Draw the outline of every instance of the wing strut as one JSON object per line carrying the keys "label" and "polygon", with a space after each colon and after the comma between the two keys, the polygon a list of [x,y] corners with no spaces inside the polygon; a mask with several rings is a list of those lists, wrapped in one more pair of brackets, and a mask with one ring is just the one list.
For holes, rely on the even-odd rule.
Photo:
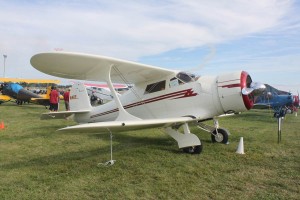
{"label": "wing strut", "polygon": [[137,120],[141,120],[141,119],[137,117],[132,115],[126,111],[121,103],[121,102],[117,94],[117,93],[114,88],[111,79],[111,71],[114,66],[114,64],[110,65],[108,72],[106,75],[106,81],[108,85],[110,90],[111,90],[113,96],[116,104],[119,110],[119,113],[117,118],[116,121],[124,121]]}

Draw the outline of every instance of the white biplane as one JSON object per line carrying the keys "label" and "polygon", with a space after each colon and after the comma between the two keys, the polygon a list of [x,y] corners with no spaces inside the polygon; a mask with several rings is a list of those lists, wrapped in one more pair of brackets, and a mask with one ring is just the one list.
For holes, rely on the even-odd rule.
{"label": "white biplane", "polygon": [[[60,129],[64,131],[70,130],[83,132],[124,131],[151,128],[162,128],[173,138],[178,142],[178,146],[186,152],[199,154],[202,150],[202,145],[198,137],[190,132],[189,124],[194,123],[203,129],[211,133],[213,142],[227,143],[229,132],[225,129],[219,128],[217,122],[214,127],[207,126],[201,122],[213,119],[223,114],[242,112],[252,108],[254,95],[263,91],[266,87],[262,84],[252,82],[251,77],[244,71],[229,73],[216,76],[202,76],[198,77],[193,74],[146,65],[112,58],[101,56],[75,53],[61,52],[35,54],[31,59],[32,66],[38,70],[47,74],[64,78],[93,81],[106,81],[113,96],[113,101],[96,107],[92,107],[89,100],[86,89],[82,83],[77,83],[72,86],[70,97],[70,107],[71,111],[67,111],[54,113],[44,113],[41,118],[64,118],[74,114],[74,120],[81,124]],[[113,82],[120,83],[120,79],[127,84],[133,84],[132,88],[120,96],[113,88]],[[179,132],[179,127],[183,127],[183,133]]]}

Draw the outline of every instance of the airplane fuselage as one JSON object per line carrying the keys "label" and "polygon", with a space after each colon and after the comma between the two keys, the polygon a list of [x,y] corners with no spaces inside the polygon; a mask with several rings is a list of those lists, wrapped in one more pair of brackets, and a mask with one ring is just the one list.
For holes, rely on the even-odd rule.
{"label": "airplane fuselage", "polygon": [[[142,119],[155,119],[175,117],[190,116],[200,120],[207,119],[226,113],[241,112],[250,109],[252,103],[248,96],[241,95],[241,88],[245,87],[250,76],[245,72],[236,72],[219,76],[203,76],[189,82],[184,82],[176,78],[176,74],[155,81],[148,82],[137,84],[129,91],[120,96],[119,98],[125,110],[132,115]],[[118,109],[115,102],[113,101],[108,103],[94,108],[88,113],[75,115],[75,120],[80,123],[93,122],[110,121],[115,120],[118,116]]]}

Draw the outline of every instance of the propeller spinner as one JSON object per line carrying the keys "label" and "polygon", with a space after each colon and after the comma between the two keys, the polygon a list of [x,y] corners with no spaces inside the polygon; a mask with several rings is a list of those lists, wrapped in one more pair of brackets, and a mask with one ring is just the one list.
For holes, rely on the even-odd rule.
{"label": "propeller spinner", "polygon": [[247,109],[251,109],[253,107],[254,103],[254,96],[258,96],[263,93],[266,89],[266,87],[264,84],[257,82],[252,82],[252,80],[250,76],[247,72],[243,71],[241,75],[241,91],[244,102]]}

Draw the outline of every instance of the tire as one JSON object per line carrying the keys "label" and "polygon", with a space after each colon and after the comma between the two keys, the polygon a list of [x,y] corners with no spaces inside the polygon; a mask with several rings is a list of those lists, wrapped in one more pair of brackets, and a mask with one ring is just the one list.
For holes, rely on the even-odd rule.
{"label": "tire", "polygon": [[212,135],[211,133],[211,138],[213,143],[221,143],[226,144],[228,143],[229,135],[227,130],[223,129],[217,129],[218,131],[219,137],[215,136],[214,134],[217,134],[215,129],[213,132],[213,133]]}
{"label": "tire", "polygon": [[202,152],[203,146],[202,144],[200,145],[188,147],[183,148],[183,150],[185,153],[194,154],[200,154]]}

